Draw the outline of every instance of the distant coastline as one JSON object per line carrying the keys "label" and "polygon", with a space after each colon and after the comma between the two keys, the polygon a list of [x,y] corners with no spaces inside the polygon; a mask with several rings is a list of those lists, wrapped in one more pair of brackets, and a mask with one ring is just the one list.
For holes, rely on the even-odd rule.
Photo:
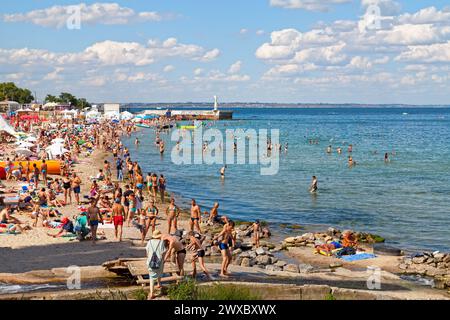
{"label": "distant coastline", "polygon": [[[355,104],[351,103],[343,104],[310,103],[312,104],[302,103],[292,103],[248,102],[229,102],[225,103],[220,103],[220,109],[233,108],[259,108],[263,109],[270,108],[297,108],[301,109],[326,108],[359,108],[363,109],[384,108],[393,109],[416,108],[450,108],[450,105],[421,105],[399,104]],[[204,108],[208,109],[213,108],[213,104],[209,102],[188,102],[158,103],[121,103],[122,108],[134,109],[151,108],[155,108],[159,107],[164,109],[171,108]]]}

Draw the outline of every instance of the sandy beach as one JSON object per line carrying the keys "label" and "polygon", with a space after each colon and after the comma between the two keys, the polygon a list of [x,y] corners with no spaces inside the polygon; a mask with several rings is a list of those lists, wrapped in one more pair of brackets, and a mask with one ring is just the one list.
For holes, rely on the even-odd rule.
{"label": "sandy beach", "polygon": [[[0,282],[29,284],[34,283],[41,283],[64,282],[65,278],[64,269],[70,266],[79,266],[90,272],[83,272],[83,277],[90,280],[110,277],[114,279],[114,275],[98,266],[107,261],[123,258],[145,258],[145,250],[141,244],[139,231],[134,227],[124,227],[123,241],[119,242],[114,239],[114,228],[111,225],[99,228],[100,234],[106,238],[94,244],[90,241],[80,242],[72,238],[57,238],[49,237],[47,233],[56,231],[38,226],[21,234],[13,235],[1,235],[0,250],[2,258],[2,263],[0,267]],[[402,271],[398,268],[400,257],[391,256],[381,256],[368,260],[352,262],[343,262],[339,259],[314,254],[312,247],[288,248],[283,257],[313,266],[319,270],[312,274],[302,274],[295,278],[289,278],[285,272],[270,272],[265,275],[261,273],[261,281],[273,281],[274,277],[286,285],[291,284],[303,285],[308,284],[328,285],[335,288],[347,288],[355,290],[371,291],[364,290],[367,266],[377,266],[383,270],[383,280],[385,286],[382,292],[385,298],[422,299],[445,299],[449,297],[446,293],[427,288],[401,279],[397,276]],[[73,169],[80,177],[83,182],[82,188],[83,194],[90,183],[89,177],[94,176],[102,166],[104,159],[110,159],[111,155],[101,150],[96,149],[89,157],[81,157]],[[240,281],[256,279],[251,275],[255,272],[264,272],[259,268],[249,268],[232,265],[231,270],[237,275],[230,280],[242,279]],[[167,204],[156,203],[161,214],[158,220],[157,228],[165,231],[167,227],[164,213],[166,209]],[[79,211],[78,206],[71,204],[60,209],[63,215],[70,218]],[[179,224],[180,229],[188,229],[188,219],[182,214]],[[17,215],[25,224],[32,224],[32,219],[26,214]],[[339,268],[329,270],[334,263]],[[7,187],[15,184],[7,181]],[[217,268],[212,265],[208,263],[209,268]],[[278,285],[273,284],[274,289]]]}

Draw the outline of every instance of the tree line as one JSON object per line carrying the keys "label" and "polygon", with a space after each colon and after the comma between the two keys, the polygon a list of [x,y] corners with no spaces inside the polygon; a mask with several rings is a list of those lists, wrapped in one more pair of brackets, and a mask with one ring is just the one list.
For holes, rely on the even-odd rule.
{"label": "tree line", "polygon": [[[16,86],[14,82],[7,82],[3,83],[0,83],[0,101],[4,101],[7,100],[11,101],[15,101],[21,104],[28,104],[33,102],[35,98],[30,90],[25,88],[20,88]],[[84,98],[78,98],[70,93],[63,92],[58,96],[48,94],[45,99],[45,103],[52,102],[62,104],[69,104],[73,107],[80,109],[84,108],[91,107],[91,104]]]}

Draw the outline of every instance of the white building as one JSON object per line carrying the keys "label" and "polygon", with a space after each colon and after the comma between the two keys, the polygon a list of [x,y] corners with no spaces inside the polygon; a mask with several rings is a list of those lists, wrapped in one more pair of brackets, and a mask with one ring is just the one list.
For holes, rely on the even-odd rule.
{"label": "white building", "polygon": [[120,104],[114,103],[105,103],[103,106],[103,111],[104,113],[113,112],[120,113]]}

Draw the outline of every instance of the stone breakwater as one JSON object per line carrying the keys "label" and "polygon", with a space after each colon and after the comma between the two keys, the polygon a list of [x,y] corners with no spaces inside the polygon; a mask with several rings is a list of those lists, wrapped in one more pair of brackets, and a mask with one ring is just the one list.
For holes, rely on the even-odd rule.
{"label": "stone breakwater", "polygon": [[[294,237],[289,237],[285,239],[282,243],[282,248],[295,247],[315,247],[316,245],[330,243],[333,241],[341,241],[343,237],[343,232],[337,229],[333,228],[328,228],[327,232],[310,233],[306,233],[302,235]],[[379,243],[383,243],[385,239],[377,235],[366,233],[358,232],[353,233],[357,239],[359,243],[372,244]]]}
{"label": "stone breakwater", "polygon": [[439,289],[450,288],[450,253],[445,254],[440,252],[428,253],[430,252],[424,252],[416,254],[402,257],[399,267],[403,272],[405,274],[415,274],[423,276],[428,276],[434,278],[434,286]]}

